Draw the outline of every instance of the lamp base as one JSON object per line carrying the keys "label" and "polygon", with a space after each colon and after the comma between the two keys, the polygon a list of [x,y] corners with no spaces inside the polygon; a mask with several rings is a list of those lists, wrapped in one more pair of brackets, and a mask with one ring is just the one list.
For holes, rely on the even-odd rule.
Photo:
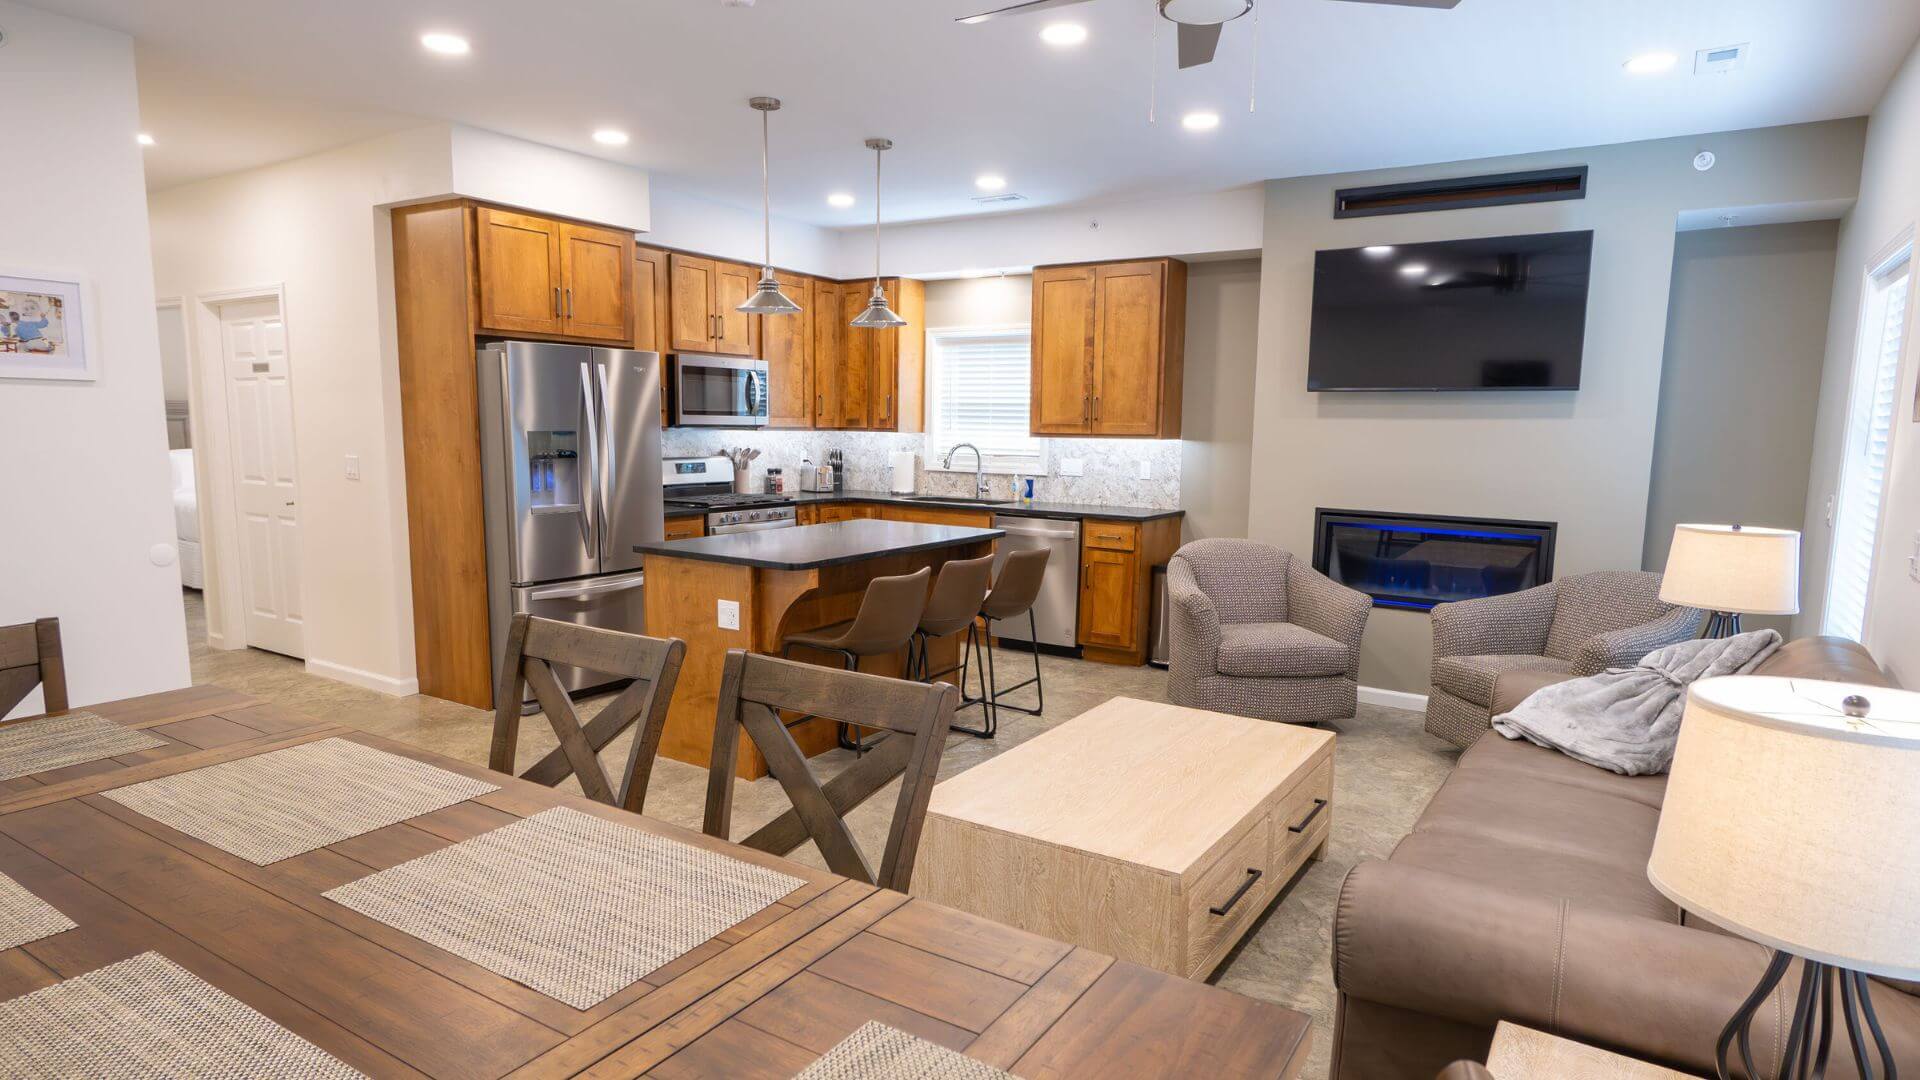
{"label": "lamp base", "polygon": [[1703,628],[1701,636],[1709,639],[1735,636],[1741,633],[1741,614],[1736,612],[1712,611]]}
{"label": "lamp base", "polygon": [[[1862,1080],[1877,1080],[1867,1043],[1870,1037],[1880,1062],[1879,1080],[1897,1080],[1896,1063],[1871,1003],[1868,977],[1856,971],[1808,960],[1804,962],[1795,1007],[1780,1059],[1782,1068],[1776,1080],[1805,1080],[1824,1076],[1836,1031],[1843,1030]],[[1751,1052],[1750,1023],[1784,977],[1794,957],[1785,952],[1775,951],[1762,979],[1722,1031],[1715,1050],[1718,1080],[1732,1080],[1728,1053],[1736,1044],[1747,1078],[1762,1078]],[[1841,1016],[1841,1025],[1835,1025],[1834,1011],[1837,1000]]]}

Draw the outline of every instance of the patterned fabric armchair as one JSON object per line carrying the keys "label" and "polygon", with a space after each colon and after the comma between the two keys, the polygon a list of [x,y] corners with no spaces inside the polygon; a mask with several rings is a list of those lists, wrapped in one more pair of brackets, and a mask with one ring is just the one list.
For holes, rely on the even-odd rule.
{"label": "patterned fabric armchair", "polygon": [[1696,636],[1703,612],[1659,601],[1660,573],[1639,571],[1604,571],[1569,577],[1515,593],[1439,605],[1432,610],[1433,654],[1425,731],[1466,749],[1490,728],[1492,716],[1508,711],[1541,686],[1636,663],[1653,650]]}
{"label": "patterned fabric armchair", "polygon": [[1279,721],[1311,723],[1352,717],[1356,711],[1360,641],[1372,602],[1368,596],[1334,582],[1286,552],[1248,539],[1197,540],[1180,548],[1169,562],[1166,586],[1170,636],[1169,698],[1175,704]]}

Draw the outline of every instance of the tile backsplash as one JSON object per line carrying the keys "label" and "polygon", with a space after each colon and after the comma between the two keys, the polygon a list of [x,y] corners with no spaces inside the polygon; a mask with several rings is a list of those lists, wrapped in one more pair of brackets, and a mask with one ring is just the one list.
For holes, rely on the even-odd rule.
{"label": "tile backsplash", "polygon": [[[666,456],[709,456],[729,447],[751,447],[763,452],[751,465],[754,490],[761,490],[768,466],[794,471],[805,458],[823,464],[829,450],[842,450],[847,468],[846,487],[855,490],[886,490],[890,482],[889,454],[906,450],[916,454],[916,491],[929,494],[967,495],[973,493],[973,473],[927,470],[925,435],[836,431],[720,430],[669,427],[662,436]],[[1170,509],[1179,507],[1181,454],[1178,440],[1114,439],[1043,439],[1045,474],[1035,476],[1036,501]],[[1061,458],[1077,458],[1082,462],[1083,476],[1059,476]],[[989,473],[988,480],[996,497],[1007,493],[1012,477]],[[1140,463],[1148,462],[1151,479],[1139,479]]]}

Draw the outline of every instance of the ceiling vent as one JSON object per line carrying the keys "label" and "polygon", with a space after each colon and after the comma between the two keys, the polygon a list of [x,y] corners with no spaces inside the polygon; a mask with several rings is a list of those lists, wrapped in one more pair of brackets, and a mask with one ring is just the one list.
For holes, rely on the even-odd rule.
{"label": "ceiling vent", "polygon": [[1017,203],[1027,201],[1026,197],[1018,193],[1005,192],[1001,193],[971,196],[972,201],[979,205],[993,205]]}
{"label": "ceiling vent", "polygon": [[1746,42],[1729,46],[1699,50],[1696,54],[1694,73],[1698,75],[1718,75],[1731,73],[1742,65],[1748,50]]}

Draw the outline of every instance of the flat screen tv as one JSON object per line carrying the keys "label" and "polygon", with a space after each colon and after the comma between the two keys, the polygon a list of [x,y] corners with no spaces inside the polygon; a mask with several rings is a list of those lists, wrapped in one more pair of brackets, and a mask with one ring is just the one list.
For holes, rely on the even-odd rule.
{"label": "flat screen tv", "polygon": [[1592,247],[1591,230],[1320,251],[1316,254],[1308,377],[1310,391],[1574,390],[1579,387]]}

